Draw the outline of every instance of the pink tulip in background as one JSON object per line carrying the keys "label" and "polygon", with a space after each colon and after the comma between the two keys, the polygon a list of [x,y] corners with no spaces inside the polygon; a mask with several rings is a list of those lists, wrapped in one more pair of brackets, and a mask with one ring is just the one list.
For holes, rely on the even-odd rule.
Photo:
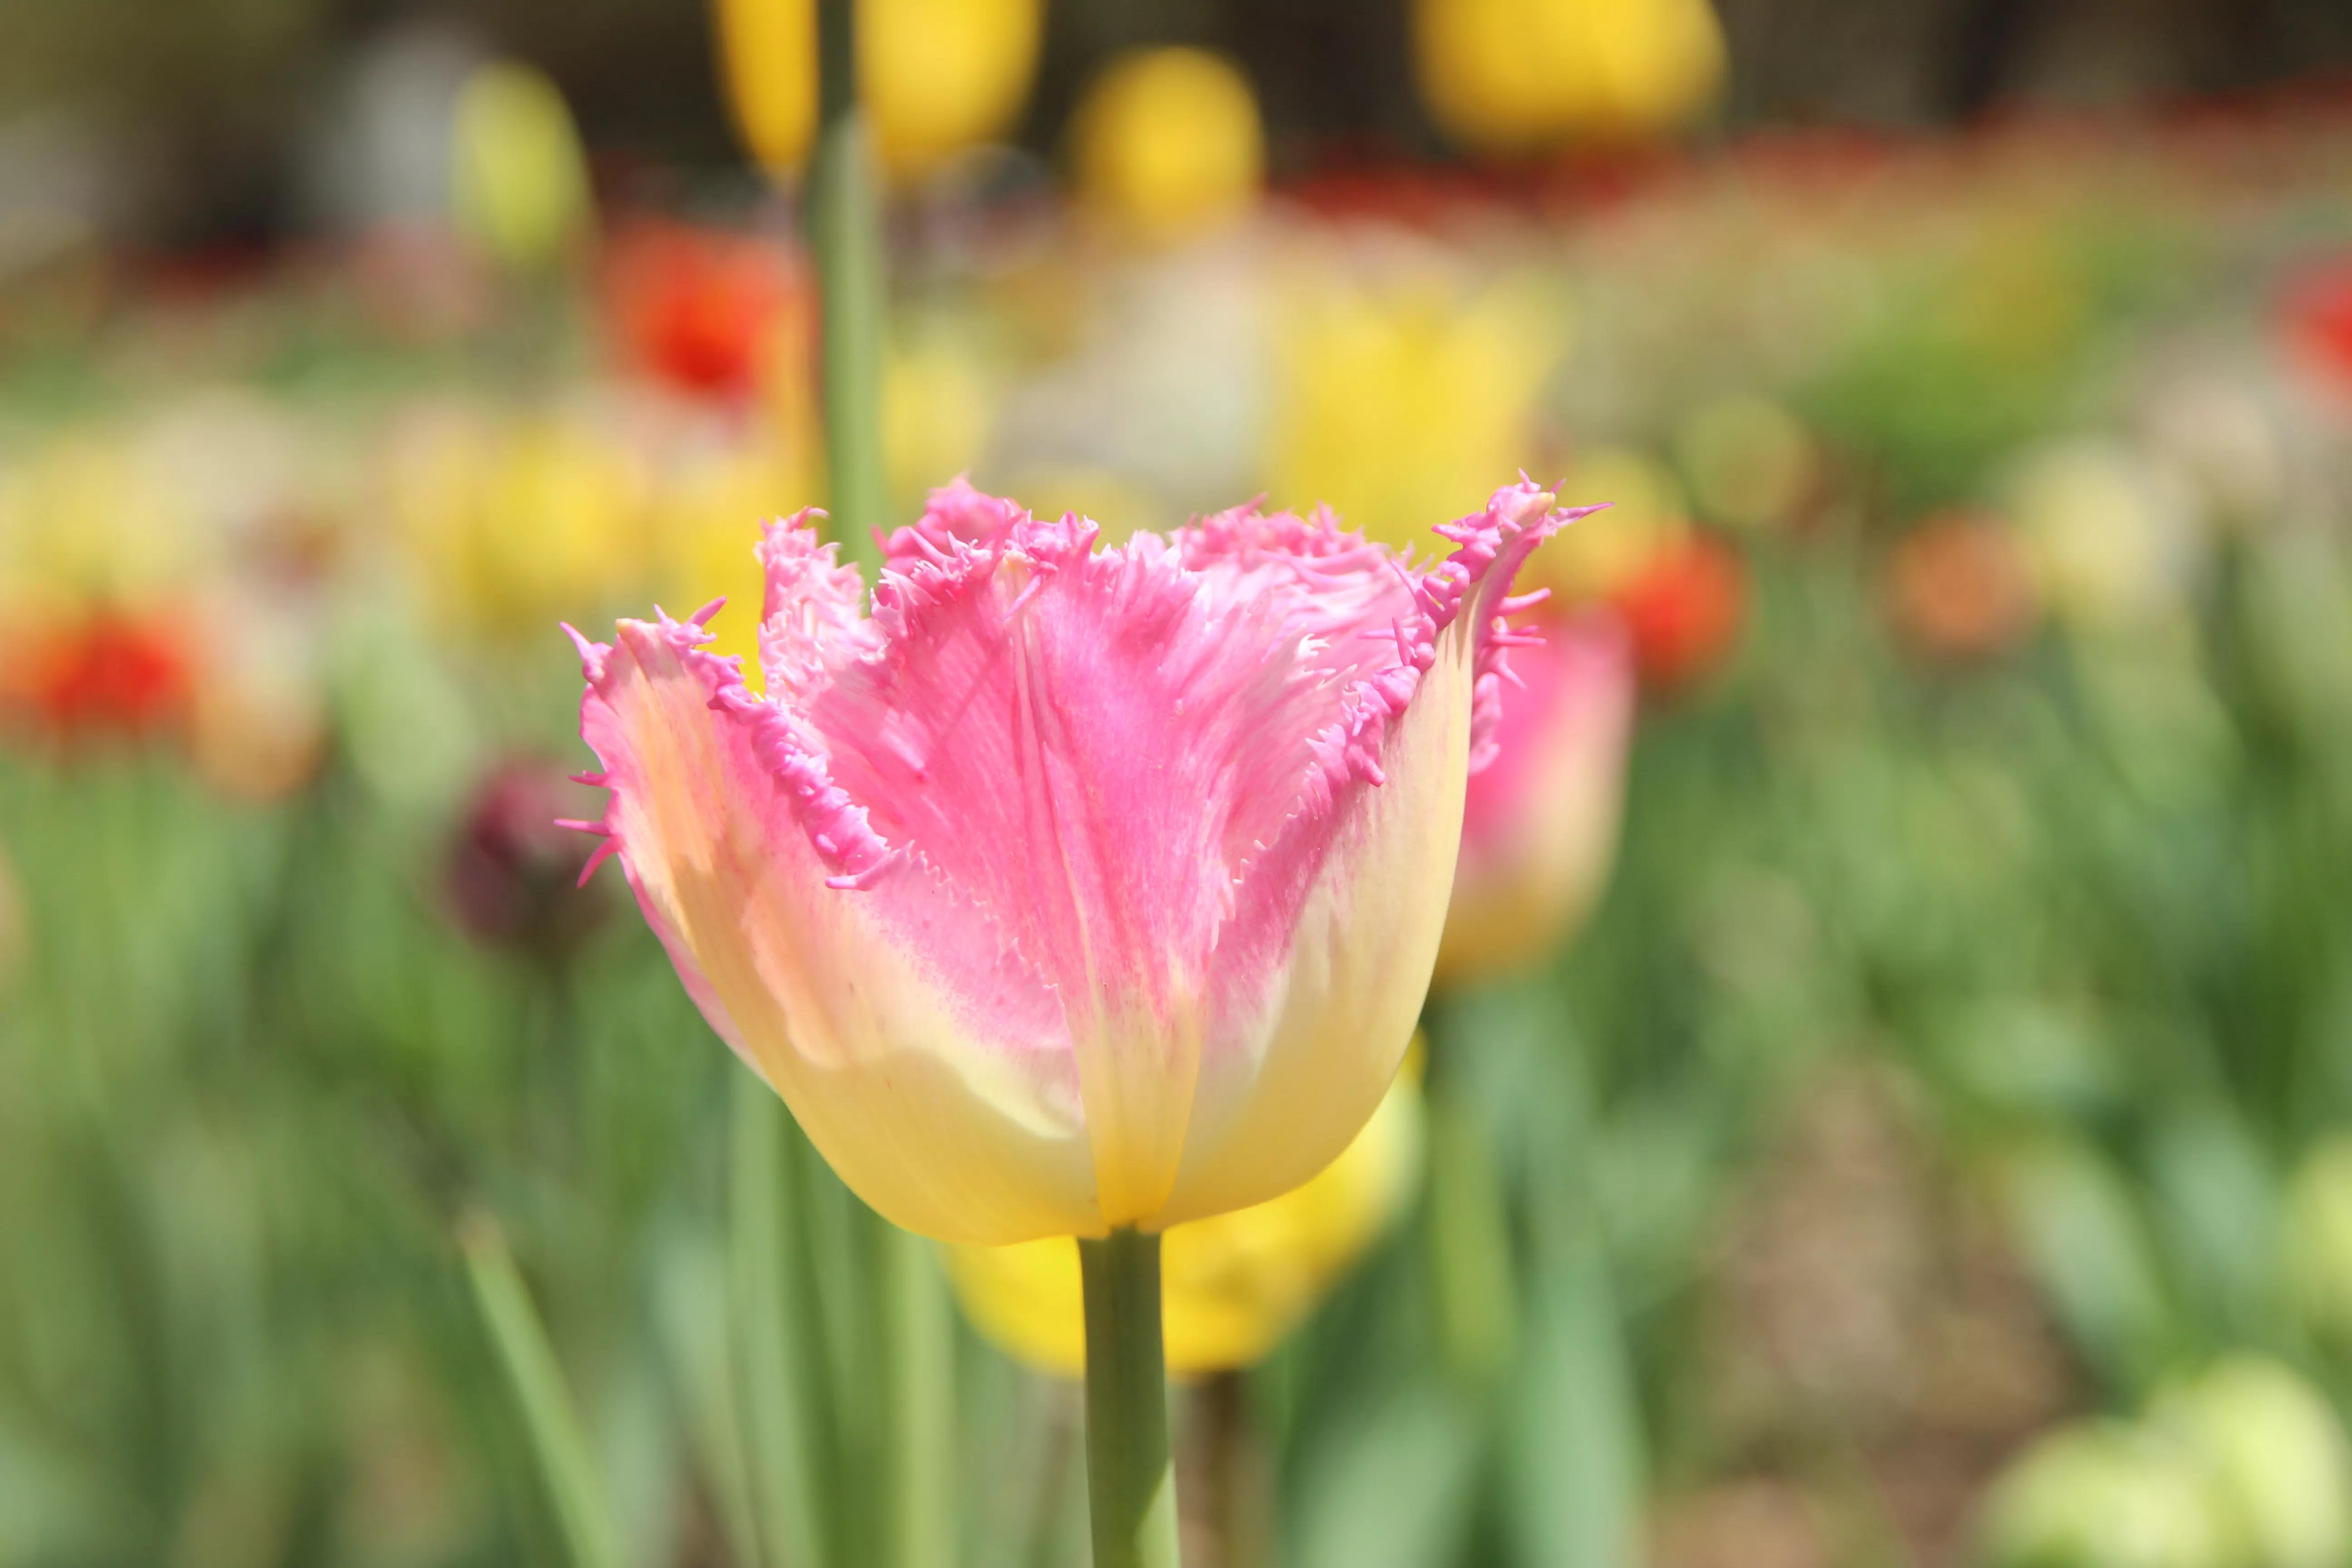
{"label": "pink tulip in background", "polygon": [[1096,525],[1075,516],[1046,522],[959,482],[892,538],[874,599],[799,516],[766,531],[762,695],[704,647],[708,616],[622,622],[611,645],[579,641],[588,679],[582,726],[614,794],[601,823],[647,916],[711,1026],[782,1094],[819,1151],[865,1200],[908,1230],[982,1244],[1167,1226],[1270,1199],[1328,1164],[1377,1107],[1405,1048],[1436,957],[1473,758],[1510,708],[1502,668],[1509,577],[1538,542],[1580,515],[1529,482],[1497,490],[1484,510],[1441,530],[1453,553],[1420,565],[1316,518],[1239,509],[1097,552]]}
{"label": "pink tulip in background", "polygon": [[1632,639],[1614,613],[1595,607],[1570,617],[1542,613],[1527,626],[1538,640],[1513,654],[1514,684],[1491,739],[1493,759],[1468,782],[1462,846],[1434,976],[1441,986],[1471,983],[1537,962],[1553,952],[1596,903],[1614,858],[1637,687]]}

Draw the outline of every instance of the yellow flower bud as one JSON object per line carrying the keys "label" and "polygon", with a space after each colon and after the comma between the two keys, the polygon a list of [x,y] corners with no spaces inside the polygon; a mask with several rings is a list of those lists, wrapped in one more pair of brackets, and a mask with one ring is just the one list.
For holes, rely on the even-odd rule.
{"label": "yellow flower bud", "polygon": [[1131,54],[1114,62],[1090,84],[1075,114],[1071,133],[1076,179],[1082,202],[1114,226],[1149,242],[1171,242],[1217,226],[1246,213],[1256,199],[1264,175],[1264,142],[1256,100],[1246,79],[1228,62],[1198,49],[1172,47]]}
{"label": "yellow flower bud", "polygon": [[630,449],[576,416],[543,416],[505,423],[457,414],[426,418],[396,437],[390,454],[388,481],[393,512],[436,618],[476,630],[535,635],[570,606],[604,600],[643,571],[647,482],[642,463]]}
{"label": "yellow flower bud", "polygon": [[478,68],[463,88],[456,110],[454,191],[458,222],[469,237],[499,265],[518,273],[542,269],[560,262],[587,227],[593,206],[584,153],[562,94],[542,72],[515,61],[495,61]]}

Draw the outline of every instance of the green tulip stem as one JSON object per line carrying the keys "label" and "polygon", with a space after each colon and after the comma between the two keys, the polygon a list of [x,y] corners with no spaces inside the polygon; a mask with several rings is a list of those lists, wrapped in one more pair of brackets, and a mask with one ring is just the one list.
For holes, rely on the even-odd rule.
{"label": "green tulip stem", "polygon": [[1079,1240],[1086,1341],[1086,1426],[1094,1568],[1179,1568],[1175,1481],[1171,1449],[1161,1320],[1160,1237],[1121,1228],[1101,1240]]}
{"label": "green tulip stem", "polygon": [[818,5],[819,121],[808,189],[807,222],[820,291],[823,420],[826,443],[831,531],[846,559],[870,567],[878,560],[872,531],[887,521],[880,417],[885,284],[879,204],[868,131],[857,100],[853,0],[821,0]]}

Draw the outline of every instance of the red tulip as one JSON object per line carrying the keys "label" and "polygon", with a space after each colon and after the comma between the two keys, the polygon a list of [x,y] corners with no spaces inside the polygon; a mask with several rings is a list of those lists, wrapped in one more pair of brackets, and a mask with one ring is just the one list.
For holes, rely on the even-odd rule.
{"label": "red tulip", "polygon": [[141,736],[177,727],[186,713],[194,682],[184,637],[178,623],[161,614],[135,615],[101,608],[69,623],[37,629],[25,645],[6,658],[11,666],[0,700],[56,739],[70,742],[97,731]]}
{"label": "red tulip", "polygon": [[1746,618],[1747,574],[1741,556],[1728,545],[1711,536],[1696,532],[1660,549],[1612,598],[1632,636],[1636,665],[1645,688],[1664,693],[1684,690],[1715,669],[1730,654]]}
{"label": "red tulip", "polygon": [[690,394],[730,400],[747,398],[758,389],[780,327],[803,297],[793,261],[776,247],[755,238],[667,224],[645,224],[625,233],[612,244],[606,268],[606,291],[614,330],[628,357],[659,379]]}
{"label": "red tulip", "polygon": [[2314,268],[2291,283],[2284,292],[2282,310],[2285,333],[2293,348],[2343,390],[2352,391],[2352,259],[2338,259]]}

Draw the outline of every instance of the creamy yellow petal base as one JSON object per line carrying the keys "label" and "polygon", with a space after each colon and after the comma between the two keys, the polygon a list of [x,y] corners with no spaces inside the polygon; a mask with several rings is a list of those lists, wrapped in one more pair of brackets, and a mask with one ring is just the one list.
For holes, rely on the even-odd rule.
{"label": "creamy yellow petal base", "polygon": [[[1415,1076],[1401,1072],[1374,1115],[1339,1158],[1304,1184],[1265,1204],[1177,1226],[1164,1235],[1162,1257],[1163,1328],[1171,1372],[1195,1374],[1251,1364],[1269,1352],[1311,1311],[1329,1288],[1405,1209],[1415,1189],[1423,1161],[1423,1105]],[[983,1334],[1017,1359],[1048,1372],[1076,1377],[1084,1371],[1084,1330],[1079,1265],[1074,1242],[1055,1237],[1008,1247],[952,1247],[947,1254],[950,1278],[966,1313]]]}

